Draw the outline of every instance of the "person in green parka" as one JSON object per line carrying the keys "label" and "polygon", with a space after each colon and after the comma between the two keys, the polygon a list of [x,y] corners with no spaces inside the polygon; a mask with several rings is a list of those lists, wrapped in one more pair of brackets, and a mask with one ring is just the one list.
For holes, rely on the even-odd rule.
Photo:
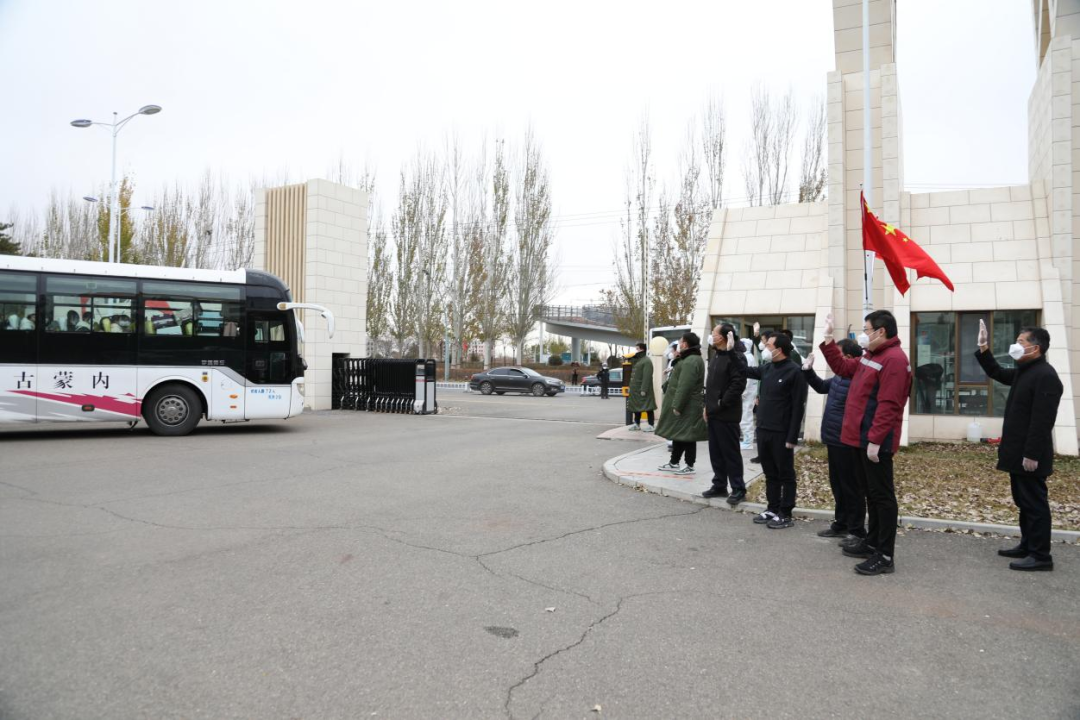
{"label": "person in green parka", "polygon": [[654,412],[657,406],[653,384],[653,364],[647,353],[646,343],[637,343],[637,352],[631,359],[632,367],[628,389],[628,408],[632,414],[633,422],[629,429],[633,431],[640,431],[642,418],[648,419],[644,432],[653,432],[655,423]]}
{"label": "person in green parka", "polygon": [[[689,332],[682,336],[679,345],[679,358],[672,371],[662,400],[661,415],[656,427],[656,434],[672,441],[671,461],[658,469],[680,475],[693,475],[696,458],[696,442],[707,440],[707,427],[704,417],[704,393],[705,365],[701,356],[700,339],[695,333]],[[685,459],[685,467],[679,464],[681,459]]]}

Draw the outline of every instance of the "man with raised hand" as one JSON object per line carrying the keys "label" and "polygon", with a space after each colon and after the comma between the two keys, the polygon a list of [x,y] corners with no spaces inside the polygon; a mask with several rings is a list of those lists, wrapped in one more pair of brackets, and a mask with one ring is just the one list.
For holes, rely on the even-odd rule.
{"label": "man with raised hand", "polygon": [[1019,510],[1021,542],[1013,548],[999,550],[998,555],[1016,559],[1009,564],[1011,569],[1025,571],[1053,571],[1053,560],[1050,552],[1052,523],[1046,481],[1053,469],[1053,446],[1052,433],[1063,388],[1056,371],[1046,360],[1050,339],[1049,333],[1041,327],[1024,327],[1008,352],[1016,363],[1016,369],[1002,369],[989,350],[986,324],[980,319],[976,359],[990,378],[1010,387],[1005,408],[997,469],[1009,473],[1013,498]]}
{"label": "man with raised hand", "polygon": [[853,568],[861,575],[876,575],[895,572],[894,553],[898,515],[893,473],[893,457],[899,446],[904,406],[910,394],[912,375],[908,358],[901,348],[895,317],[888,310],[878,310],[867,315],[857,343],[866,351],[860,358],[846,358],[833,338],[834,326],[832,313],[827,315],[820,349],[833,372],[839,376],[852,379],[847,398],[841,432],[841,443],[858,449],[855,467],[856,479],[867,500],[869,525],[866,539],[854,537],[842,544],[844,556],[866,559]]}

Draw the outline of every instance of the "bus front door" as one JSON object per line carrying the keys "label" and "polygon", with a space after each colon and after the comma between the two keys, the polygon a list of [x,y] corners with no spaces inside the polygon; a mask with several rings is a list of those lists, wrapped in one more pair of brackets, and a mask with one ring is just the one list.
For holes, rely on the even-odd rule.
{"label": "bus front door", "polygon": [[247,419],[272,418],[286,418],[290,416],[292,371],[286,325],[288,318],[284,313],[249,313],[246,353],[246,375],[248,382],[246,390],[245,415]]}

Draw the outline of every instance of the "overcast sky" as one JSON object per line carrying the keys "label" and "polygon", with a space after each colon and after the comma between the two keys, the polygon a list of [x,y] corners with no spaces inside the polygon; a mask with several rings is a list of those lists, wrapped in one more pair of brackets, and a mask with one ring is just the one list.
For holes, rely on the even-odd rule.
{"label": "overcast sky", "polygon": [[[830,0],[713,0],[709,2],[378,2],[187,0],[183,2],[0,0],[0,220],[10,206],[41,209],[50,190],[82,196],[109,180],[110,142],[106,131],[70,127],[74,118],[109,120],[114,110],[126,116],[148,102],[163,106],[162,114],[136,118],[120,135],[119,166],[137,177],[136,204],[144,202],[164,183],[194,184],[207,167],[236,179],[288,172],[293,179],[324,176],[338,158],[375,167],[388,202],[400,167],[421,146],[437,149],[455,131],[469,149],[485,136],[517,141],[530,123],[546,150],[559,219],[560,302],[590,302],[612,281],[611,256],[625,194],[625,175],[633,132],[646,113],[651,121],[659,179],[672,185],[685,131],[710,92],[723,94],[729,125],[728,197],[744,196],[740,172],[751,88],[760,82],[780,92],[791,87],[804,107],[823,93],[834,62]],[[898,71],[904,123],[905,173],[908,190],[1027,183],[1026,101],[1036,74],[1030,3],[1019,0],[899,0],[897,12]]]}

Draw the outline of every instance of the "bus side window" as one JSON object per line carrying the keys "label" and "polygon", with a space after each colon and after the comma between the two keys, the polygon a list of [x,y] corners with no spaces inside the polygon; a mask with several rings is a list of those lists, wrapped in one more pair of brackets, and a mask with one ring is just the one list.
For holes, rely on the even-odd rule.
{"label": "bus side window", "polygon": [[144,321],[142,330],[144,335],[165,336],[178,336],[191,335],[194,323],[194,312],[193,301],[186,299],[147,298],[144,302],[143,313]]}

